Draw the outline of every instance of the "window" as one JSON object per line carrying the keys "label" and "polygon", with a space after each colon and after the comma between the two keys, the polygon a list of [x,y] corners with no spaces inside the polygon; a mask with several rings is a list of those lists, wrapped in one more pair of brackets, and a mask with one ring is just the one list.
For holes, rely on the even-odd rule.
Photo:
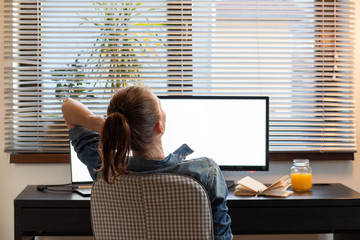
{"label": "window", "polygon": [[270,97],[270,152],[275,153],[354,153],[355,147],[353,72],[353,37],[352,33],[353,5],[347,0],[264,0],[260,1],[234,0],[129,1],[57,0],[13,0],[5,3],[6,17],[6,88],[6,132],[5,147],[7,152],[30,153],[68,153],[68,139],[60,108],[63,100],[70,96],[82,101],[98,114],[104,114],[108,102],[115,89],[134,83],[147,84],[157,95],[241,95],[252,96],[265,95]]}

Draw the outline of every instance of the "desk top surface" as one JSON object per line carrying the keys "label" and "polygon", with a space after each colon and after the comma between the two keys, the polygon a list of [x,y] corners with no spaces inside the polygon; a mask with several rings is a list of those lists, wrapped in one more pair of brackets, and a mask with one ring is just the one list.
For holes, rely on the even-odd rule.
{"label": "desk top surface", "polygon": [[346,206],[352,204],[360,206],[360,193],[342,184],[338,183],[333,183],[331,184],[313,184],[312,189],[307,192],[295,192],[291,195],[285,198],[260,196],[256,197],[240,197],[234,195],[234,189],[230,189],[228,199],[227,197],[229,207],[234,206],[234,205],[239,206],[239,204],[244,205],[248,207],[254,206],[258,206],[260,204],[256,201],[261,201],[261,206],[276,206],[280,207],[291,206]]}
{"label": "desk top surface", "polygon": [[[311,191],[302,193],[295,193],[286,198],[272,197],[265,197],[261,196],[257,197],[240,197],[234,195],[234,188],[230,189],[226,204],[230,207],[237,207],[268,206],[277,207],[300,206],[346,206],[353,205],[360,206],[360,193],[342,184],[335,183],[333,184],[314,184]],[[42,207],[70,206],[69,207],[90,207],[90,197],[84,197],[76,193],[46,191],[42,192],[37,190],[35,185],[28,185],[14,200],[14,207],[24,207],[28,206],[35,207],[37,206]]]}

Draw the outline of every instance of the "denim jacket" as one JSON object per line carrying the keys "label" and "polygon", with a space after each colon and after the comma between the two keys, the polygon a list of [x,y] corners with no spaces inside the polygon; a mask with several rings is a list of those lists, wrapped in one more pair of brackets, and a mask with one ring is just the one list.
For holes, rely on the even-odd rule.
{"label": "denim jacket", "polygon": [[[217,164],[211,159],[203,157],[189,160],[184,159],[194,151],[185,144],[178,149],[160,161],[140,158],[132,157],[127,168],[131,173],[172,173],[190,176],[196,179],[204,186],[208,193],[212,208],[214,235],[214,240],[231,240],[233,237],[230,226],[231,220],[228,214],[228,208],[226,204],[226,199],[228,194],[228,190],[222,173]],[[69,130],[69,137],[79,158],[87,167],[91,176],[95,180],[99,175],[92,169],[98,169],[101,163],[101,158],[98,151],[99,134],[83,127],[75,127]]]}

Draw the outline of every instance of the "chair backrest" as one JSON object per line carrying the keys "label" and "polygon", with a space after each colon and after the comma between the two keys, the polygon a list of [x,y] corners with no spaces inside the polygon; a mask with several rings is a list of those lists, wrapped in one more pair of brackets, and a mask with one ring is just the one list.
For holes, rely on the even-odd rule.
{"label": "chair backrest", "polygon": [[92,226],[95,239],[100,240],[124,239],[129,240],[133,239],[140,240],[144,239],[165,240],[171,239],[202,240],[213,239],[213,222],[212,218],[211,205],[206,191],[201,184],[191,177],[181,175],[167,174],[131,174],[120,176],[114,183],[109,184],[100,178],[94,182],[91,197],[91,212]]}

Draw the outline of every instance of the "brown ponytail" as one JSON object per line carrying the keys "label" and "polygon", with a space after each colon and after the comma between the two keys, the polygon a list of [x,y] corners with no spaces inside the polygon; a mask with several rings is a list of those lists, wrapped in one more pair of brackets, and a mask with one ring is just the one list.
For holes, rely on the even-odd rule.
{"label": "brown ponytail", "polygon": [[138,152],[145,151],[147,145],[151,143],[155,124],[160,120],[160,115],[158,103],[156,98],[147,87],[139,86],[131,86],[123,88],[116,93],[111,100],[107,111],[107,115],[100,141],[100,151],[102,158],[102,168],[98,171],[102,172],[102,178],[108,182],[113,182],[118,175],[128,174],[127,167],[130,160],[130,151],[133,150]]}
{"label": "brown ponytail", "polygon": [[124,115],[120,113],[114,112],[108,116],[105,122],[103,131],[101,136],[100,145],[101,152],[102,156],[102,175],[107,182],[111,182],[115,179],[117,175],[122,174],[127,174],[126,168],[128,164],[130,151],[130,143],[131,139],[130,128]]}

